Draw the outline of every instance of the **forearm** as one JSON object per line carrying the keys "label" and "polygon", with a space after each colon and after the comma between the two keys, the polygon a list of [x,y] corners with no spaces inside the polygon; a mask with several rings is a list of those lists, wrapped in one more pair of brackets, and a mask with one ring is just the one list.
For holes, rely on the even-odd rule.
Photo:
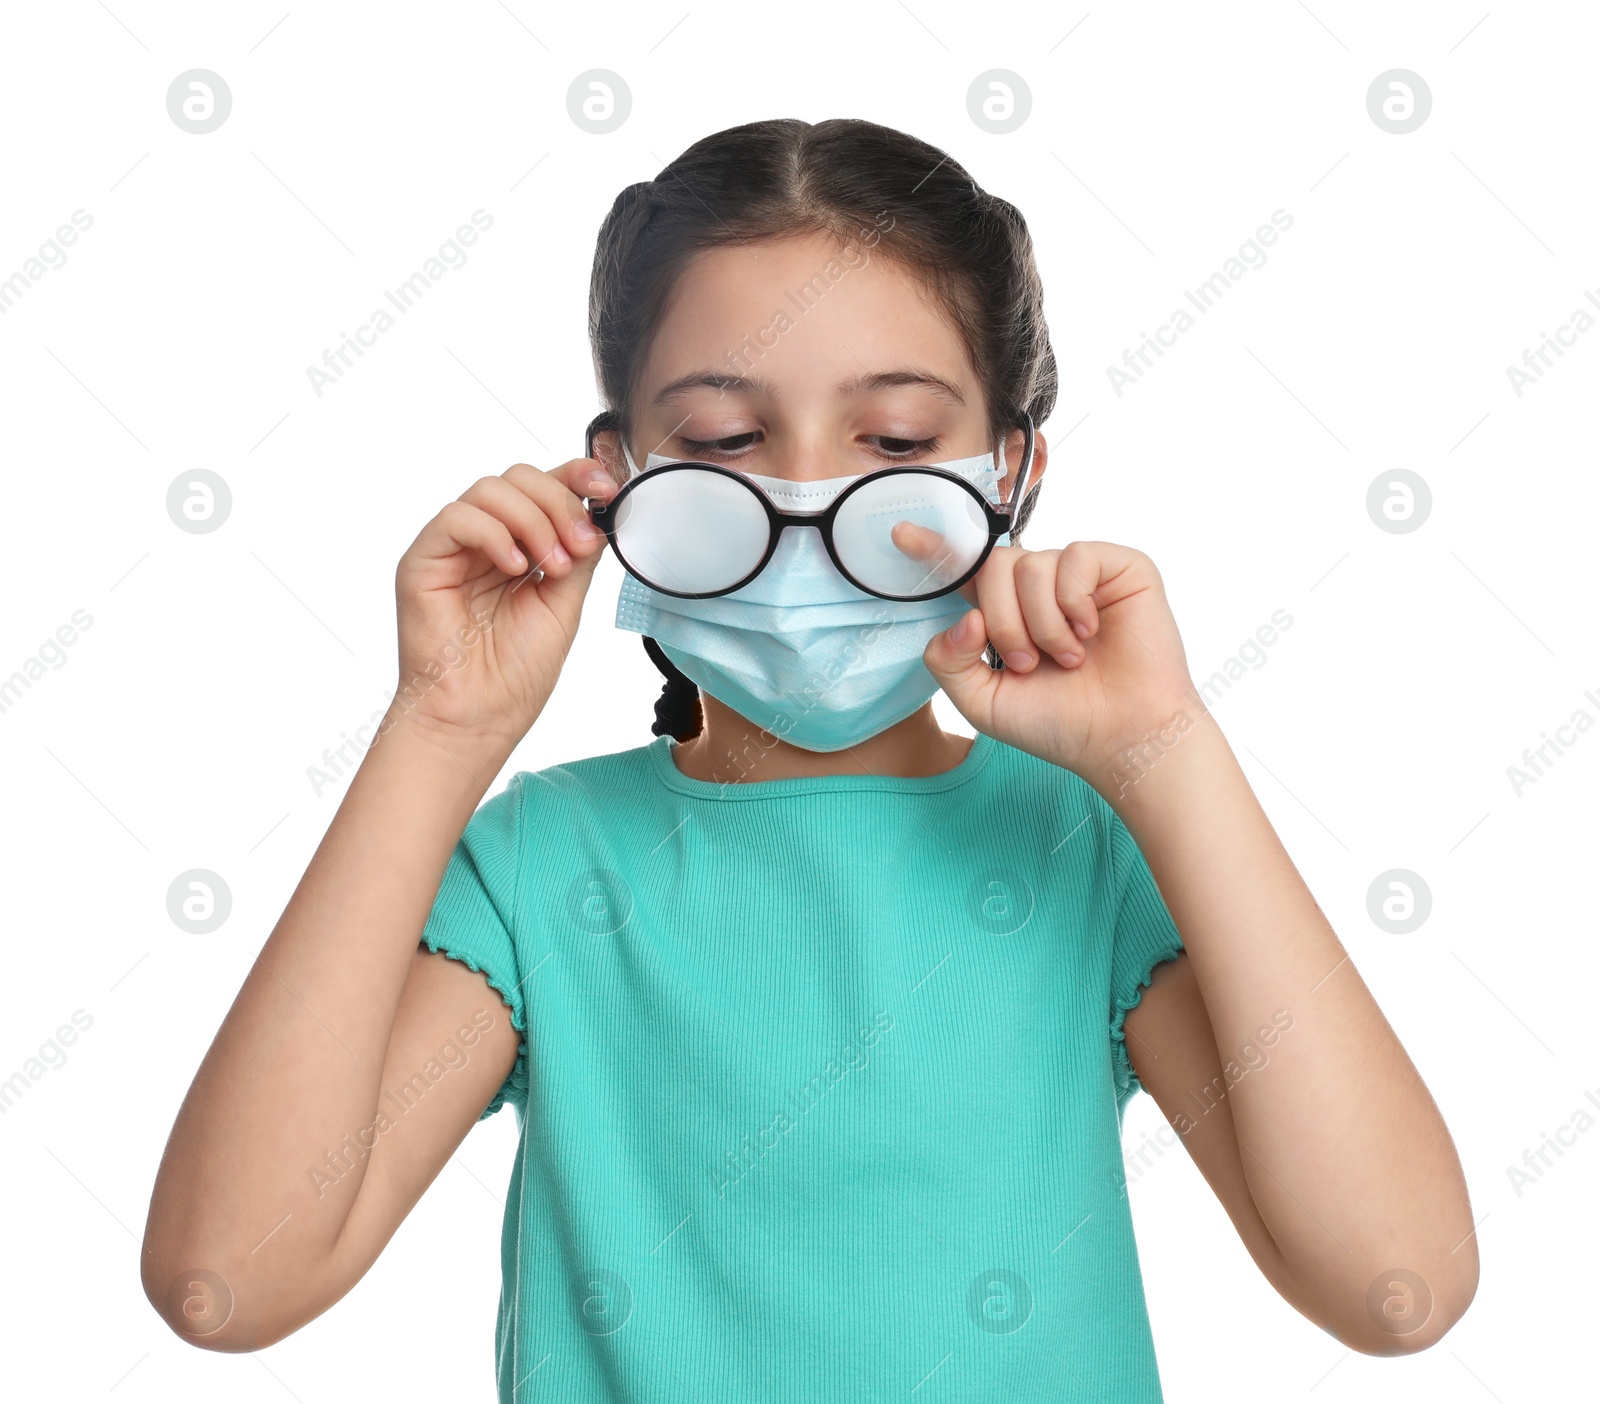
{"label": "forearm", "polygon": [[204,1268],[225,1278],[241,1312],[241,1338],[249,1329],[244,1316],[269,1317],[329,1259],[368,1162],[363,1157],[325,1198],[312,1190],[306,1173],[372,1121],[399,1000],[427,917],[453,847],[507,757],[498,745],[444,744],[401,721],[367,753],[295,892],[262,949],[200,1066],[173,1126],[154,1188],[144,1242],[143,1274],[147,1294],[165,1314],[174,1275]]}
{"label": "forearm", "polygon": [[[1086,773],[1138,841],[1183,938],[1206,1007],[1224,1074],[1222,1087],[1193,1088],[1194,1115],[1226,1095],[1250,1193],[1292,1276],[1296,1304],[1356,1348],[1381,1353],[1424,1345],[1465,1310],[1477,1278],[1476,1250],[1465,1183],[1447,1129],[1424,1084],[1284,850],[1214,718],[1195,708],[1192,725],[1127,784],[1128,772]],[[1368,1289],[1395,1268],[1415,1273],[1428,1284],[1434,1302],[1429,1323],[1414,1333],[1384,1328],[1369,1310]]]}

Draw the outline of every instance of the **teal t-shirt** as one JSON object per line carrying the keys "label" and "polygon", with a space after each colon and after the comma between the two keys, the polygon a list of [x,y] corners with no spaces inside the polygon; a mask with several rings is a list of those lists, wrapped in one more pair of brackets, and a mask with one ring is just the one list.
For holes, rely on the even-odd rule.
{"label": "teal t-shirt", "polygon": [[931,777],[840,776],[719,783],[686,778],[671,759],[672,739],[517,775],[473,815],[446,870],[423,942],[486,973],[524,1039],[513,1070],[482,1116],[514,1104],[521,1132],[507,1197],[496,1343],[500,1401],[749,1400],[835,1404],[923,1397],[954,1401],[1160,1401],[1161,1392],[1123,1175],[1121,1113],[1137,1087],[1120,1026],[1156,966],[1183,946],[1136,842],[1103,799],[1076,775],[980,734],[958,767]]}

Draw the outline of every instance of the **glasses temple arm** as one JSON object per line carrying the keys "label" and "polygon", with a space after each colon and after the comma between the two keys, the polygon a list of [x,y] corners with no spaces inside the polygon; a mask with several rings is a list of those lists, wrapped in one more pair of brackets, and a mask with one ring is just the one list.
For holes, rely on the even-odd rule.
{"label": "glasses temple arm", "polygon": [[1030,476],[1034,455],[1035,429],[1031,416],[1027,411],[1023,411],[1021,416],[1025,430],[1025,438],[1023,458],[1014,481],[1010,500],[1007,510],[1013,522],[1020,507],[1026,485]]}

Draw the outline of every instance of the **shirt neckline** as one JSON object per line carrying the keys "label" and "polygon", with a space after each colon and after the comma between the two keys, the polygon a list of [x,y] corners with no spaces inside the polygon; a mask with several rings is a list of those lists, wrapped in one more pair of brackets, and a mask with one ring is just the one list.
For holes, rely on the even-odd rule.
{"label": "shirt neckline", "polygon": [[994,749],[993,737],[977,731],[967,755],[954,768],[928,776],[856,775],[809,776],[749,781],[707,781],[685,775],[677,767],[670,752],[678,743],[669,735],[657,736],[647,749],[653,772],[666,788],[701,800],[746,801],[850,791],[910,794],[930,794],[952,789],[976,778],[985,767]]}

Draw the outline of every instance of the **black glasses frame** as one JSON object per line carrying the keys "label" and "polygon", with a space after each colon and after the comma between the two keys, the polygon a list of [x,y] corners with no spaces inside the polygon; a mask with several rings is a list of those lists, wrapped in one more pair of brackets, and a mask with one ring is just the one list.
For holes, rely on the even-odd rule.
{"label": "black glasses frame", "polygon": [[[931,466],[897,463],[864,475],[841,492],[825,509],[817,512],[797,512],[778,508],[763,490],[744,475],[727,466],[692,460],[663,464],[643,471],[623,484],[614,498],[604,504],[585,498],[591,520],[603,532],[622,567],[653,591],[680,598],[715,598],[741,589],[760,574],[775,553],[783,529],[788,526],[812,526],[819,530],[829,558],[844,577],[861,590],[876,597],[903,602],[926,600],[955,591],[972,578],[989,558],[1000,535],[1011,529],[1026,490],[1034,455],[1035,428],[1029,413],[1020,413],[1025,434],[1024,450],[1009,501],[996,507],[971,482],[947,470]],[[645,579],[630,567],[617,542],[617,508],[639,483],[662,473],[689,468],[721,474],[740,482],[763,506],[770,526],[767,546],[755,567],[736,583],[721,589],[702,592],[671,590]],[[856,490],[888,477],[912,472],[939,476],[960,486],[981,506],[989,536],[975,563],[951,584],[914,596],[887,594],[869,587],[851,574],[839,557],[833,539],[833,523],[840,509]],[[601,430],[618,428],[613,410],[597,415],[586,429],[586,458],[594,458],[594,435]]]}

